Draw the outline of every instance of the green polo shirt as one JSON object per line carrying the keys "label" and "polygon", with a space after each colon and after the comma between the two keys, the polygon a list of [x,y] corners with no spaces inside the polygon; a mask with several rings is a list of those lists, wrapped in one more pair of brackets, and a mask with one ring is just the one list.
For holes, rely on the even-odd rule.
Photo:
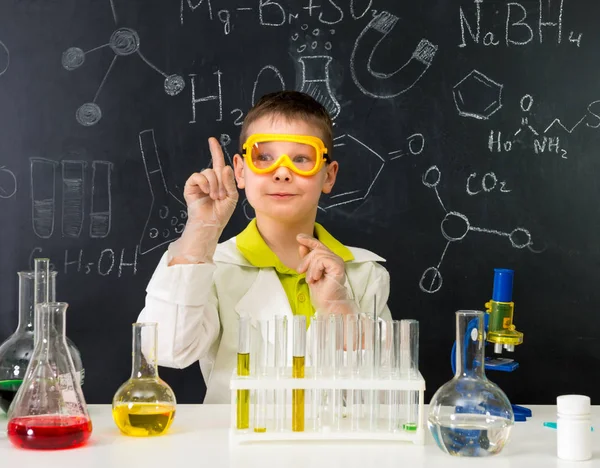
{"label": "green polo shirt", "polygon": [[[256,219],[253,219],[243,231],[236,236],[236,246],[249,263],[258,268],[274,268],[280,280],[294,315],[300,314],[306,316],[307,327],[315,311],[310,299],[309,287],[305,280],[305,274],[299,274],[294,270],[285,266],[265,242],[257,228]],[[346,262],[354,259],[350,250],[337,240],[320,224],[315,223],[314,233],[316,238],[334,253],[340,257]]]}

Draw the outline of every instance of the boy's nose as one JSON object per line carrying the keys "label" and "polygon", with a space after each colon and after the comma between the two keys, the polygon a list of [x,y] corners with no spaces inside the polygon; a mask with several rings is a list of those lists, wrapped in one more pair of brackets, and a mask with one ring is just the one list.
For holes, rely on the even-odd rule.
{"label": "boy's nose", "polygon": [[287,167],[281,166],[280,165],[273,173],[273,179],[276,181],[287,181],[285,182],[291,181],[291,172]]}

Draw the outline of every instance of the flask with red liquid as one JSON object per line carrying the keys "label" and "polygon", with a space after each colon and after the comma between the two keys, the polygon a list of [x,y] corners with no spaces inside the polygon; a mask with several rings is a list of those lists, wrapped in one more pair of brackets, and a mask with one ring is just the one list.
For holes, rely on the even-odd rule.
{"label": "flask with red liquid", "polygon": [[[47,291],[40,291],[40,296],[36,295],[36,291],[43,288],[36,288],[35,271],[18,271],[19,281],[19,305],[18,326],[14,333],[7,338],[0,346],[0,409],[8,414],[10,406],[21,384],[32,355],[34,347],[35,322],[34,318],[35,304],[43,302],[56,302],[56,271],[50,271],[47,279],[49,283]],[[67,344],[79,378],[82,385],[84,380],[84,371],[80,352],[67,335]],[[43,281],[44,267],[49,259],[36,258],[35,263],[41,265],[41,275],[37,279]],[[40,297],[46,292],[48,293],[48,297]]]}
{"label": "flask with red liquid", "polygon": [[[32,449],[62,449],[78,447],[86,443],[91,434],[92,425],[72,358],[67,345],[65,332],[67,303],[55,302],[47,302],[36,305],[35,343],[32,357],[26,371],[23,382],[19,388],[10,409],[10,417],[7,430],[8,439],[18,447]],[[40,287],[47,287],[42,280]]]}

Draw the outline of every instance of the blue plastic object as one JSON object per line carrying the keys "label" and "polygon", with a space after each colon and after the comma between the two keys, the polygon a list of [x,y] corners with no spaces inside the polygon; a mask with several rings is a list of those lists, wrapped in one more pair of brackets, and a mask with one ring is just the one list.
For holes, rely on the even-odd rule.
{"label": "blue plastic object", "polygon": [[492,300],[498,302],[512,302],[512,297],[513,283],[514,271],[510,269],[495,268],[494,271],[494,278]]}
{"label": "blue plastic object", "polygon": [[532,416],[532,411],[528,408],[518,405],[514,405],[513,403],[512,407],[514,415],[514,418],[516,422],[523,422],[527,420],[527,418]]}

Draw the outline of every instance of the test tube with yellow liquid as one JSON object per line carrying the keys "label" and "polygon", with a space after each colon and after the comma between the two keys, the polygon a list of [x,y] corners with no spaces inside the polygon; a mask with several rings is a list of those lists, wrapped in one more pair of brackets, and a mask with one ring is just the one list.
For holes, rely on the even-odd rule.
{"label": "test tube with yellow liquid", "polygon": [[[250,317],[241,317],[239,321],[238,351],[237,358],[237,376],[250,376]],[[238,430],[249,429],[250,401],[250,390],[245,390],[237,390],[237,411],[236,426]]]}
{"label": "test tube with yellow liquid", "polygon": [[169,385],[158,376],[156,357],[157,337],[157,323],[133,323],[133,344],[132,373],[130,378],[122,384],[113,397],[112,408],[113,419],[120,430],[125,435],[138,437],[157,436],[166,433],[173,421],[175,415],[176,405],[175,395]]}
{"label": "test tube with yellow liquid", "polygon": [[[306,330],[306,317],[302,315],[294,315],[293,334],[293,350],[292,377],[300,379],[305,377]],[[305,389],[292,389],[292,431],[297,432],[303,432],[305,425]]]}

